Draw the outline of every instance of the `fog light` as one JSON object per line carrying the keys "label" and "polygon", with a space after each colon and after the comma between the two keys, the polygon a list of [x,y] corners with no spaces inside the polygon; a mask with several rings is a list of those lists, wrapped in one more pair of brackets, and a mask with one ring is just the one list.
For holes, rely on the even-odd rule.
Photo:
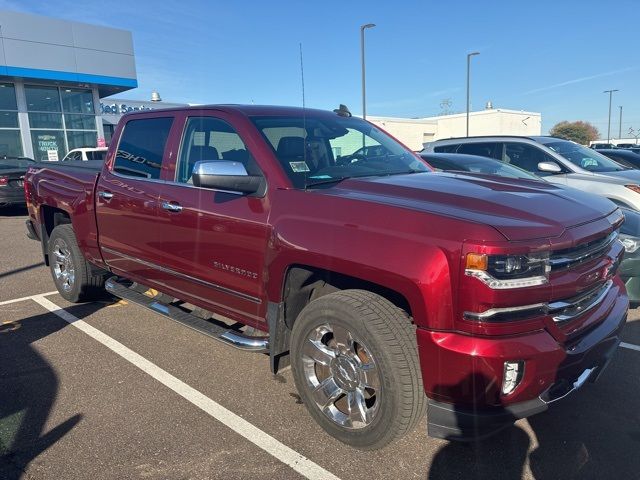
{"label": "fog light", "polygon": [[502,388],[502,394],[507,395],[514,391],[521,381],[523,376],[524,370],[524,361],[510,362],[504,362],[504,372]]}

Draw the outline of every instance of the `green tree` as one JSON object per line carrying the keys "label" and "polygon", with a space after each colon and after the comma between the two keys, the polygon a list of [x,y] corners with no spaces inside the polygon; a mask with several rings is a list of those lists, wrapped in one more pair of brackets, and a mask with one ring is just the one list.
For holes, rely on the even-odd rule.
{"label": "green tree", "polygon": [[597,140],[600,136],[598,129],[590,123],[582,121],[569,122],[567,121],[563,121],[558,123],[550,129],[550,135],[561,138],[574,141],[583,145],[589,145],[589,142]]}

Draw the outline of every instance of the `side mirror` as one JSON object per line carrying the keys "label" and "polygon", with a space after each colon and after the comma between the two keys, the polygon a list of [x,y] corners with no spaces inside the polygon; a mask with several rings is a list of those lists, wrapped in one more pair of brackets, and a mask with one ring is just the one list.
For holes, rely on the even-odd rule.
{"label": "side mirror", "polygon": [[540,162],[537,167],[539,171],[544,172],[550,173],[554,174],[563,172],[560,166],[553,162]]}
{"label": "side mirror", "polygon": [[214,161],[198,161],[194,166],[192,177],[193,185],[197,187],[213,189],[245,194],[251,194],[263,192],[265,184],[262,176],[248,174],[243,164],[239,162],[220,160]]}

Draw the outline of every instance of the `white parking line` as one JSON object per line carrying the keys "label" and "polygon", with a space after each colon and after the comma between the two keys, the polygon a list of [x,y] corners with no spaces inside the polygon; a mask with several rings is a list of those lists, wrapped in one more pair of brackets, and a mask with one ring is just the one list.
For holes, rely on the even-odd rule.
{"label": "white parking line", "polygon": [[271,436],[182,381],[122,344],[63,309],[44,297],[46,294],[29,297],[46,309],[80,330],[111,350],[211,416],[308,479],[313,480],[340,480],[336,476]]}
{"label": "white parking line", "polygon": [[621,347],[633,350],[640,351],[640,346],[627,343],[623,342],[621,342],[620,345]]}
{"label": "white parking line", "polygon": [[0,306],[16,303],[34,299],[36,297],[43,297],[52,295],[59,292],[55,291],[52,291],[50,292],[29,296],[8,300],[4,301],[0,301]]}

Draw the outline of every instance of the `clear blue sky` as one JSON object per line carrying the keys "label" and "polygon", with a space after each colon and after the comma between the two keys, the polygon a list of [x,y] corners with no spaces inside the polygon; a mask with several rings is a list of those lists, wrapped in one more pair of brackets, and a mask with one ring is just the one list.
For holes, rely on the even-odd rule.
{"label": "clear blue sky", "polygon": [[30,0],[0,1],[0,8],[28,12],[132,30],[137,63],[139,88],[119,96],[132,99],[149,99],[151,90],[158,90],[166,101],[201,103],[253,103],[299,105],[301,101],[299,43],[303,44],[307,107],[334,108],[341,102],[360,114],[359,25],[372,22],[378,27],[367,31],[367,91],[369,115],[424,117],[441,113],[441,101],[451,99],[453,111],[465,110],[465,77],[466,53],[477,50],[482,54],[472,60],[472,109],[482,108],[489,99],[497,107],[542,112],[544,133],[559,120],[585,120],[594,123],[606,137],[608,98],[602,91],[617,88],[613,103],[612,134],[618,131],[618,105],[623,105],[623,134],[631,126],[640,130],[640,37],[637,32],[640,19],[637,1],[564,0],[527,2],[513,1],[332,1],[238,1],[58,0],[50,2]]}

